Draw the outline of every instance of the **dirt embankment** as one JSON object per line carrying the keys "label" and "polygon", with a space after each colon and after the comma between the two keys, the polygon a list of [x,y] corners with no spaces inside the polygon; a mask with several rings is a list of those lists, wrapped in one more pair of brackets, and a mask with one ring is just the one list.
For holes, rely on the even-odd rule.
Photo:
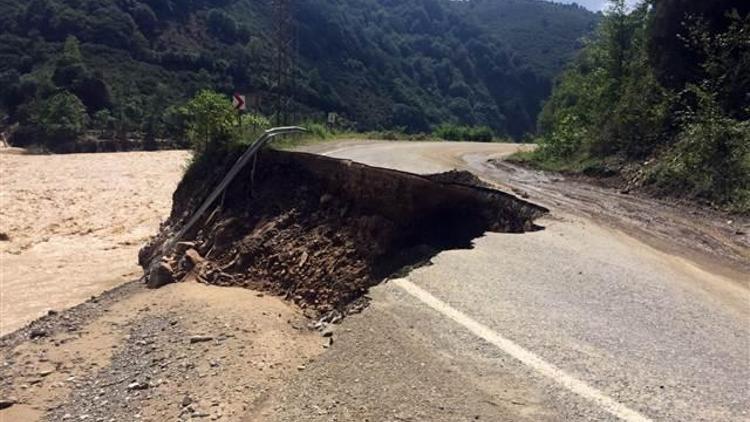
{"label": "dirt embankment", "polygon": [[[175,193],[172,215],[158,236],[141,251],[140,262],[155,284],[161,284],[164,278],[178,280],[192,275],[205,283],[226,286],[239,286],[262,290],[286,297],[315,315],[336,311],[345,312],[374,285],[400,270],[424,263],[441,250],[471,247],[472,240],[487,231],[517,233],[540,229],[532,222],[548,210],[484,186],[468,173],[454,172],[426,177],[303,153],[263,151],[255,167],[249,166],[238,176],[217,205],[174,249],[162,255],[163,244],[183,225],[217,181],[196,171],[188,174]],[[169,274],[157,275],[157,266]]]}
{"label": "dirt embankment", "polygon": [[221,288],[193,283],[173,284],[157,291],[147,291],[141,283],[132,282],[105,293],[71,309],[48,315],[17,331],[0,339],[0,421],[132,421],[243,420],[244,415],[260,407],[285,382],[302,370],[331,344],[331,339],[308,331],[302,313],[278,299],[237,288]]}

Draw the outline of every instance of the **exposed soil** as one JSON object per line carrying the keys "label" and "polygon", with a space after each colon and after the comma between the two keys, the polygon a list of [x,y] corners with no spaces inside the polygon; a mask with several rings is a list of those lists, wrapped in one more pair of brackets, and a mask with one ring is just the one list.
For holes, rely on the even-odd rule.
{"label": "exposed soil", "polygon": [[0,340],[0,400],[9,406],[0,410],[1,421],[110,421],[133,420],[155,421],[176,420],[235,420],[261,406],[272,392],[287,379],[300,371],[328,346],[330,340],[307,330],[307,321],[299,312],[277,298],[259,295],[249,290],[206,286],[193,282],[174,284],[158,291],[147,291],[144,285],[134,281],[67,311],[51,314]]}
{"label": "exposed soil", "polygon": [[434,176],[421,176],[303,153],[263,151],[254,170],[250,167],[238,176],[214,212],[186,236],[187,240],[165,255],[161,254],[164,242],[178,230],[197,204],[196,192],[206,192],[206,180],[200,175],[189,175],[175,192],[172,216],[156,239],[141,251],[141,263],[156,287],[162,283],[154,278],[179,279],[195,274],[202,282],[216,285],[249,287],[284,296],[312,313],[346,312],[372,286],[402,269],[422,264],[441,250],[471,247],[471,241],[487,231],[517,233],[539,229],[532,221],[547,212],[544,208],[525,202],[505,193],[487,188],[468,173],[452,172]]}

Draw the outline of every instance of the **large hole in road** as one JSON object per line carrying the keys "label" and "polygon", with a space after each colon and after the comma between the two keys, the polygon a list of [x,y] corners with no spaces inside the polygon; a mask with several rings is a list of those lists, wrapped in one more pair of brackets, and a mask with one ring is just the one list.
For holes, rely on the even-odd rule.
{"label": "large hole in road", "polygon": [[[310,154],[265,150],[260,153],[256,163],[245,168],[228,189],[214,211],[207,214],[166,257],[158,254],[164,241],[180,228],[217,181],[215,175],[225,172],[226,168],[188,172],[175,193],[172,214],[158,235],[141,251],[140,261],[154,287],[167,279],[179,280],[192,276],[208,284],[246,287],[285,296],[302,307],[318,313],[333,311],[347,312],[351,306],[357,306],[369,288],[388,277],[425,263],[442,250],[471,248],[473,240],[487,232],[521,233],[541,229],[533,223],[546,209],[489,187],[469,173],[456,171],[430,176],[422,176]],[[170,273],[163,277],[154,275],[155,269]]]}

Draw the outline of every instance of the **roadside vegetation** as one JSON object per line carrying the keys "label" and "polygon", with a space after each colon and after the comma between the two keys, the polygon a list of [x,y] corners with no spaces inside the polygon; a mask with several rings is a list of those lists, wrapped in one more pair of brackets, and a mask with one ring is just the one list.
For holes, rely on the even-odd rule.
{"label": "roadside vegetation", "polygon": [[594,36],[559,80],[539,119],[539,147],[535,152],[518,155],[516,159],[528,161],[542,168],[607,176],[620,175],[630,187],[645,188],[656,193],[702,201],[728,210],[745,213],[750,212],[750,36],[750,3],[724,0],[716,2],[665,0],[657,2],[643,2],[630,12],[623,0],[615,0]]}
{"label": "roadside vegetation", "polygon": [[[222,154],[232,149],[246,146],[260,136],[263,131],[273,126],[271,119],[256,113],[239,113],[234,110],[228,96],[214,91],[205,90],[174,110],[173,135],[187,140],[197,159],[203,155]],[[289,136],[273,141],[274,146],[281,149],[288,149],[298,146],[335,139],[350,139],[424,141],[436,140],[453,141],[489,142],[498,140],[490,127],[469,127],[446,123],[438,126],[430,133],[409,133],[403,128],[380,131],[358,132],[345,125],[330,125],[312,120],[306,120],[298,125],[307,129],[308,133]]]}

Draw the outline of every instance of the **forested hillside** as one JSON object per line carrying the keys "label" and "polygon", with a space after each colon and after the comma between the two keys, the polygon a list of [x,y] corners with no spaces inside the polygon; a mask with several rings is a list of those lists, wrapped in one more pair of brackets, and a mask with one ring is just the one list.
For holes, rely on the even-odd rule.
{"label": "forested hillside", "polygon": [[743,0],[662,0],[642,3],[636,10],[629,11],[622,0],[616,0],[592,40],[562,77],[540,116],[541,147],[532,158],[545,167],[608,175],[620,173],[627,184],[626,189],[644,187],[656,193],[695,199],[738,212],[750,213],[750,33],[750,2]]}
{"label": "forested hillside", "polygon": [[[401,128],[408,131],[427,131],[444,122],[491,127],[497,135],[519,137],[534,130],[537,115],[551,88],[551,80],[573,56],[581,38],[592,30],[600,17],[576,6],[566,6],[533,0],[293,0],[292,12],[298,25],[299,57],[295,71],[294,107],[297,119],[337,112],[355,129]],[[0,113],[5,116],[3,126],[20,123],[13,139],[18,143],[62,141],[87,129],[108,129],[122,135],[137,132],[168,138],[171,127],[180,124],[175,107],[205,87],[225,93],[240,92],[258,97],[262,114],[274,114],[273,18],[269,0],[0,0]]]}

